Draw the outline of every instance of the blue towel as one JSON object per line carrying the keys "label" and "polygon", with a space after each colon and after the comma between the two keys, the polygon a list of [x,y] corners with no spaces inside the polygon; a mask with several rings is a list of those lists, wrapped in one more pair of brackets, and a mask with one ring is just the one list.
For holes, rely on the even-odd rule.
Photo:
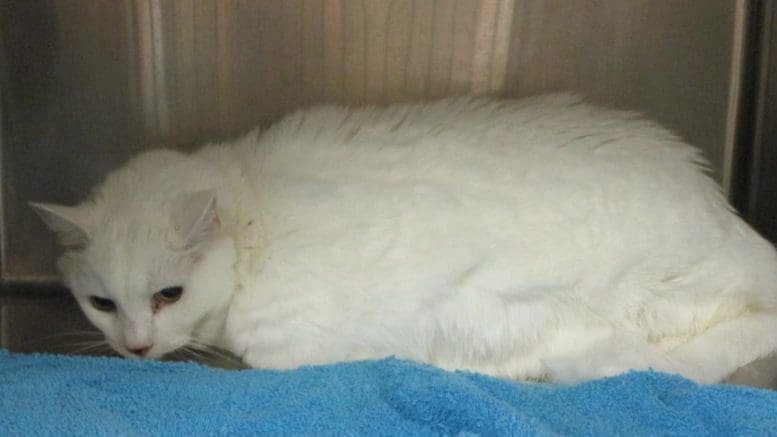
{"label": "blue towel", "polygon": [[464,372],[447,372],[432,367],[395,359],[346,363],[287,371],[213,369],[190,363],[168,363],[111,358],[13,354],[0,349],[0,435],[211,435],[215,434],[438,435],[546,435],[563,434],[586,435],[777,435],[777,392],[720,385],[702,387],[682,377],[653,372],[635,372],[571,386],[533,383],[516,383]]}

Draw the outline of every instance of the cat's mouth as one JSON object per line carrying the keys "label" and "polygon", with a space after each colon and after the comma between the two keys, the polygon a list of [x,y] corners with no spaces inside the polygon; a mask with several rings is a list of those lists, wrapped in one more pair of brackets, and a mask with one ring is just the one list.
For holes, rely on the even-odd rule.
{"label": "cat's mouth", "polygon": [[152,352],[151,348],[145,348],[133,349],[123,348],[119,349],[115,348],[121,355],[127,358],[138,359],[154,359],[159,358],[158,354]]}
{"label": "cat's mouth", "polygon": [[138,359],[157,359],[164,355],[164,353],[160,353],[160,348],[155,344],[141,346],[133,348],[123,345],[119,345],[114,342],[109,341],[110,346],[119,354],[125,358]]}
{"label": "cat's mouth", "polygon": [[196,343],[187,344],[183,344],[172,350],[163,352],[163,348],[158,345],[154,345],[143,351],[133,350],[123,346],[110,342],[112,348],[122,356],[126,358],[142,360],[147,359],[153,359],[165,361],[194,361],[209,366],[230,369],[241,369],[250,368],[239,357],[226,350],[212,346],[203,346]]}

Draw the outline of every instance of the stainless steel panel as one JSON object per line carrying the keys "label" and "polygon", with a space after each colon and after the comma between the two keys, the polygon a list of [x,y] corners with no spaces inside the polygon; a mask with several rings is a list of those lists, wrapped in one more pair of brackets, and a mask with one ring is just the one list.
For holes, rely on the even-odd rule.
{"label": "stainless steel panel", "polygon": [[673,129],[688,141],[704,149],[717,177],[727,183],[724,173],[730,141],[730,100],[737,87],[737,32],[743,32],[738,26],[745,3],[730,0],[680,1],[633,0],[623,1],[576,0],[520,1],[516,9],[508,88],[512,93],[526,94],[563,89],[581,90],[593,100],[618,107],[642,111]]}
{"label": "stainless steel panel", "polygon": [[101,354],[109,354],[109,348],[97,344],[103,338],[95,328],[91,326],[73,299],[66,295],[33,298],[17,297],[0,298],[0,346],[16,352],[35,352]]}
{"label": "stainless steel panel", "polygon": [[53,279],[53,260],[58,251],[53,239],[25,204],[29,200],[75,203],[112,168],[135,152],[158,144],[187,149],[198,143],[229,137],[256,123],[267,123],[288,110],[323,101],[383,103],[465,93],[522,95],[553,89],[578,89],[606,103],[640,109],[677,129],[684,136],[707,149],[719,176],[723,169],[735,55],[736,2],[728,0],[502,0],[362,0],[26,0],[0,3],[0,94],[2,98],[2,279],[6,281],[36,281]]}
{"label": "stainless steel panel", "polygon": [[754,86],[755,100],[753,115],[752,147],[742,151],[744,165],[741,170],[746,176],[745,183],[740,184],[743,191],[739,193],[738,205],[746,218],[755,228],[777,245],[777,3],[770,1],[762,3],[760,32],[757,36],[761,49],[758,54],[760,70],[758,74],[758,83]]}

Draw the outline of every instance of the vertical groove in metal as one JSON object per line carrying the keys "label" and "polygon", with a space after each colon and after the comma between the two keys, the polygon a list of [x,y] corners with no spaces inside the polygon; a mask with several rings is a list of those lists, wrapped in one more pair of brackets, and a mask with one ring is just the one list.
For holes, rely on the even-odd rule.
{"label": "vertical groove in metal", "polygon": [[[5,163],[3,158],[4,154],[4,137],[5,130],[3,129],[4,121],[4,114],[3,109],[5,102],[5,95],[6,91],[0,85],[0,280],[6,276],[6,264],[8,255],[6,246],[7,224],[5,219],[5,191],[6,187],[5,180]],[[6,62],[4,54],[2,37],[0,35],[0,66]],[[0,84],[7,83],[1,75],[0,77]],[[2,318],[0,313],[0,323],[2,323]],[[0,334],[2,334],[2,330],[0,325]],[[3,309],[0,305],[0,311]]]}
{"label": "vertical groove in metal", "polygon": [[734,152],[742,100],[742,84],[745,68],[747,44],[749,0],[736,0],[736,5],[734,22],[730,78],[728,106],[725,135],[725,141],[723,147],[723,163],[721,173],[721,184],[726,194],[731,195],[732,185]]}
{"label": "vertical groove in metal", "polygon": [[733,144],[730,151],[729,178],[729,197],[734,207],[748,220],[752,219],[751,214],[755,206],[755,193],[759,183],[755,164],[758,160],[758,147],[765,104],[769,50],[771,28],[768,17],[772,15],[773,2],[764,2],[753,0],[746,2],[745,24],[746,30],[742,43],[742,67],[738,74],[740,87],[738,93]]}
{"label": "vertical groove in metal", "polygon": [[164,32],[163,25],[164,21],[162,16],[161,5],[162,0],[149,0],[150,4],[150,18],[149,22],[150,26],[149,32],[151,36],[150,40],[152,45],[150,51],[153,57],[151,71],[153,79],[155,118],[158,135],[163,138],[169,136],[169,116],[167,96],[168,84],[166,76],[166,61],[164,45]]}

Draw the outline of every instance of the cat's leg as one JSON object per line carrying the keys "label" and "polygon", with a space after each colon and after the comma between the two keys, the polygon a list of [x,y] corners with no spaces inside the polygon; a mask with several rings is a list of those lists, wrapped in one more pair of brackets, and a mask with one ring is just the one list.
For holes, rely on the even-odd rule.
{"label": "cat's leg", "polygon": [[250,367],[272,369],[290,369],[306,365],[317,365],[333,363],[349,359],[350,350],[346,341],[338,334],[311,323],[295,319],[287,321],[277,321],[273,323],[263,323],[253,319],[250,328],[236,333],[235,337],[237,348],[242,360]]}
{"label": "cat's leg", "polygon": [[560,330],[546,346],[541,358],[551,380],[563,383],[573,383],[617,375],[632,370],[654,370],[684,373],[688,370],[675,362],[656,344],[648,342],[643,332],[622,326],[584,324],[575,326],[570,325]]}
{"label": "cat's leg", "polygon": [[777,317],[773,314],[751,314],[717,324],[686,341],[670,348],[663,347],[658,343],[650,342],[637,331],[632,335],[609,328],[564,330],[548,346],[548,350],[543,361],[553,380],[564,382],[575,382],[615,375],[631,370],[653,370],[680,374],[701,383],[717,383],[723,381],[737,369],[753,364],[732,376],[731,382],[763,386],[772,383],[777,375],[777,354],[767,360],[754,362],[777,352]]}
{"label": "cat's leg", "polygon": [[[718,383],[730,376],[734,371],[777,352],[777,313],[747,313],[739,317],[725,321],[711,327],[688,341],[676,347],[666,354],[675,362],[682,363],[691,371],[687,376],[704,383]],[[738,378],[745,377],[743,372]]]}

